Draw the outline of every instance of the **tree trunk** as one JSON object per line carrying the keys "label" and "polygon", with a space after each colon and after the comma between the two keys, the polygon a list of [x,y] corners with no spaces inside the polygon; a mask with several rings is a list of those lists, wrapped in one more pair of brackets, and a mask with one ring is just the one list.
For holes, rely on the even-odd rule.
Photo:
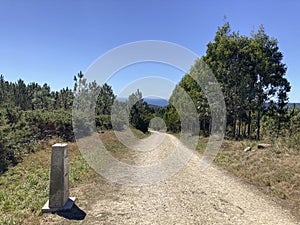
{"label": "tree trunk", "polygon": [[249,139],[251,136],[251,110],[249,110],[248,119],[248,129],[247,134]]}
{"label": "tree trunk", "polygon": [[236,138],[236,123],[237,117],[236,112],[234,112],[234,116],[233,125],[233,137]]}
{"label": "tree trunk", "polygon": [[241,135],[241,120],[239,120],[238,131],[238,137],[242,136]]}
{"label": "tree trunk", "polygon": [[261,110],[259,106],[257,117],[257,132],[256,139],[259,140],[260,140],[260,121],[261,117],[260,119],[261,115]]}
{"label": "tree trunk", "polygon": [[243,136],[245,139],[246,135],[247,123],[243,123]]}

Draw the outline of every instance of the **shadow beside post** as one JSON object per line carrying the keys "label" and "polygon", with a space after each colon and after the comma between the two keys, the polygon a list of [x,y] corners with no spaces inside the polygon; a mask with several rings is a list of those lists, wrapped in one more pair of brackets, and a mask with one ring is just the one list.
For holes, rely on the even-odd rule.
{"label": "shadow beside post", "polygon": [[66,211],[62,211],[56,212],[56,214],[66,219],[73,220],[83,220],[85,218],[86,214],[83,210],[81,210],[75,203],[71,209]]}

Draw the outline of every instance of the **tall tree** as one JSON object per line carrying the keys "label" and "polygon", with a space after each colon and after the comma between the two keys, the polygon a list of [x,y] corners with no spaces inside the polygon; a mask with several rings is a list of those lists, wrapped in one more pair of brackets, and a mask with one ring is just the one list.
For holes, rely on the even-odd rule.
{"label": "tall tree", "polygon": [[150,112],[151,110],[146,102],[144,102],[142,96],[142,92],[138,89],[136,92],[131,94],[128,99],[128,106],[132,108],[128,109],[130,110],[130,121],[131,125],[137,129],[141,130],[144,133],[148,131],[148,129],[149,123],[153,116]]}
{"label": "tall tree", "polygon": [[286,78],[284,77],[287,69],[285,64],[282,62],[283,54],[279,51],[278,42],[275,38],[271,38],[266,34],[263,26],[261,26],[258,31],[252,35],[254,42],[256,53],[256,64],[255,75],[257,75],[256,93],[257,103],[257,132],[256,137],[259,141],[260,137],[260,126],[261,114],[264,108],[264,103],[274,96],[278,98],[278,109],[281,110],[286,106],[288,98],[287,94],[290,90],[290,85]]}
{"label": "tall tree", "polygon": [[[208,43],[206,54],[201,58],[211,69],[219,83],[223,92],[227,110],[227,130],[230,131],[232,137],[239,138],[242,134],[251,137],[252,133],[252,128],[256,127],[255,132],[255,137],[260,140],[260,122],[262,113],[265,111],[265,104],[276,98],[276,104],[274,104],[278,117],[278,130],[280,130],[281,121],[285,121],[284,117],[288,98],[287,94],[290,90],[290,85],[285,77],[286,67],[282,62],[283,56],[279,49],[277,40],[268,36],[262,27],[250,37],[240,35],[239,32],[232,32],[229,23],[225,23],[222,27],[219,27],[213,41]],[[210,116],[207,103],[202,91],[194,81],[186,75],[179,84],[191,97],[198,110],[200,121],[204,121],[200,127],[205,130],[206,124],[206,118]],[[196,68],[201,68],[201,60],[197,60],[189,73],[195,78],[200,76],[202,70]],[[166,111],[165,118],[172,118],[171,114],[176,115],[176,111],[172,106],[168,106]],[[179,91],[174,91],[170,99],[180,99],[177,92]],[[171,121],[165,122],[174,127]],[[256,122],[254,117],[252,116],[256,116]]]}
{"label": "tall tree", "polygon": [[100,93],[98,96],[97,100],[96,111],[97,115],[110,115],[111,113],[111,108],[113,104],[116,97],[113,92],[112,87],[105,83],[104,85],[100,87]]}
{"label": "tall tree", "polygon": [[23,110],[27,109],[26,108],[26,103],[27,99],[26,92],[26,85],[23,80],[19,79],[15,85],[14,86],[15,101],[15,105],[19,107]]}
{"label": "tall tree", "polygon": [[41,90],[36,91],[34,94],[32,101],[34,105],[34,109],[50,109],[53,101],[55,100],[53,99],[51,99],[51,92],[50,87],[46,84],[45,84],[39,89]]}

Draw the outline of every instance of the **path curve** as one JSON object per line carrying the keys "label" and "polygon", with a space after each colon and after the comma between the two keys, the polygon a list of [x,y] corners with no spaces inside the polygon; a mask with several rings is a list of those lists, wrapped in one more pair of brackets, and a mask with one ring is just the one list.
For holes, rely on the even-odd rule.
{"label": "path curve", "polygon": [[[153,185],[135,187],[131,187],[110,183],[102,178],[84,187],[79,187],[73,190],[73,195],[79,198],[77,205],[87,214],[84,220],[78,221],[71,221],[57,216],[43,216],[41,223],[44,224],[122,224],[126,225],[135,224],[232,224],[279,225],[300,224],[286,211],[270,199],[255,188],[247,185],[215,165],[211,165],[208,169],[203,172],[199,171],[199,163],[201,159],[198,154],[194,154],[192,158],[188,163],[185,168],[169,179]],[[170,134],[155,133],[141,142],[144,146],[148,146],[148,151],[135,151],[133,158],[134,163],[138,165],[147,165],[168,156],[172,151],[174,145],[178,144],[179,140]],[[157,146],[155,140],[162,142]],[[141,148],[142,144],[136,147]]]}

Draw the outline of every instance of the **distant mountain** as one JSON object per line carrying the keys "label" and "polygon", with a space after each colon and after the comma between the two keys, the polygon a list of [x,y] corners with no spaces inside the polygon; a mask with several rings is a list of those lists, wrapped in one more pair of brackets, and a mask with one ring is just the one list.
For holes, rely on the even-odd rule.
{"label": "distant mountain", "polygon": [[[150,105],[155,106],[164,107],[168,105],[168,101],[166,99],[156,98],[144,98],[144,101],[148,103]],[[126,98],[117,98],[118,101],[124,102],[128,99]]]}
{"label": "distant mountain", "polygon": [[148,103],[150,105],[158,106],[163,107],[167,106],[168,105],[168,101],[164,99],[158,98],[145,98],[144,101]]}

